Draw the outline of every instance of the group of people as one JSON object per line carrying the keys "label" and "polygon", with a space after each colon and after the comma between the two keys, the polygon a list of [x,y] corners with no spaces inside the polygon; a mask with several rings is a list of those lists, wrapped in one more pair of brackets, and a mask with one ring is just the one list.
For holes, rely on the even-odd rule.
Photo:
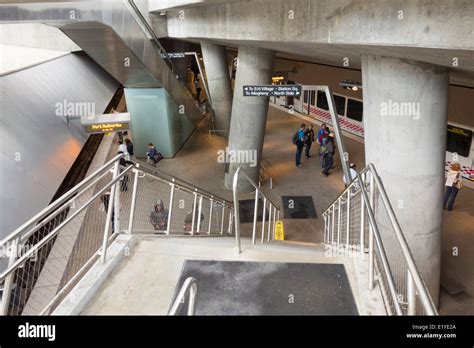
{"label": "group of people", "polygon": [[311,158],[310,151],[312,144],[316,141],[319,147],[320,166],[323,174],[327,177],[330,173],[330,170],[334,168],[334,156],[336,147],[334,141],[335,134],[330,131],[329,127],[323,123],[315,137],[315,133],[311,124],[308,128],[305,124],[302,124],[297,132],[293,137],[293,142],[296,146],[295,162],[297,167],[302,167],[303,165],[301,159],[303,153],[303,149],[305,149],[305,155],[307,159]]}

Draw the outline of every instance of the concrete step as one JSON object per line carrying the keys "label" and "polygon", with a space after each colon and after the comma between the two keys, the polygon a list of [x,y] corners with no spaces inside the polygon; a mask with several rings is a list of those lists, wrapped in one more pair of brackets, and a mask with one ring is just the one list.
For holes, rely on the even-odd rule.
{"label": "concrete step", "polygon": [[128,254],[114,270],[82,312],[86,315],[124,314],[163,315],[167,314],[172,302],[176,288],[181,286],[179,280],[186,261],[190,260],[205,261],[231,261],[272,263],[276,262],[314,264],[339,264],[344,266],[359,314],[374,314],[374,309],[364,303],[366,295],[360,297],[360,285],[364,281],[358,280],[353,260],[349,258],[332,257],[322,244],[281,241],[263,244],[252,245],[250,239],[242,239],[242,254],[235,254],[235,238],[163,238],[151,236],[135,236],[136,241]]}

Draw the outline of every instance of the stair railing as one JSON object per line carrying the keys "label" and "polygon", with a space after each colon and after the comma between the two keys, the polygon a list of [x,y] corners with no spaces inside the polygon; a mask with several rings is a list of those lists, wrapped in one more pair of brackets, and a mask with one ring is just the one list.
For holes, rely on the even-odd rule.
{"label": "stair railing", "polygon": [[336,200],[323,212],[324,222],[324,242],[334,250],[358,253],[364,255],[368,254],[369,281],[368,288],[372,291],[377,283],[379,285],[388,315],[414,315],[418,314],[433,315],[438,314],[431,297],[424,282],[419,273],[410,250],[381,181],[373,164],[368,164],[352,181]]}
{"label": "stair railing", "polygon": [[188,306],[187,315],[191,316],[195,315],[197,288],[196,279],[192,277],[188,277],[183,284],[174,302],[173,303],[168,315],[173,316],[177,315],[177,314],[181,308],[185,301],[186,295],[189,294],[188,301]]}
{"label": "stair railing", "polygon": [[[238,187],[239,179],[242,178],[249,183],[255,188],[254,209],[252,236],[252,245],[256,242],[258,214],[258,209],[259,197],[263,198],[262,220],[261,229],[261,243],[265,243],[265,239],[269,242],[275,239],[275,227],[276,221],[279,221],[280,215],[280,207],[277,205],[264,194],[259,185],[254,182],[240,166],[235,173],[233,179],[234,218],[234,226],[236,242],[236,249],[237,253],[241,253],[240,226],[240,216],[239,189]],[[266,223],[267,215],[269,220]],[[268,215],[267,213],[267,207],[268,209]]]}

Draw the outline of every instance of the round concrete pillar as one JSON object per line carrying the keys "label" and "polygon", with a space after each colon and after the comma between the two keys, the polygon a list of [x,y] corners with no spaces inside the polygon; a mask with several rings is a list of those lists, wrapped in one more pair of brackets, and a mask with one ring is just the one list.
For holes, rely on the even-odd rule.
{"label": "round concrete pillar", "polygon": [[[444,170],[445,159],[449,77],[449,71],[445,68],[423,63],[394,58],[377,56],[362,56],[363,98],[364,104],[365,152],[367,163],[373,163],[379,173],[417,266],[436,304],[439,300],[442,218],[443,214]],[[382,218],[381,208],[376,215],[381,228],[382,238],[386,242],[396,243],[396,238],[389,238],[390,230],[388,218]],[[389,257],[396,259],[399,247],[388,248]]]}
{"label": "round concrete pillar", "polygon": [[[238,167],[242,167],[254,181],[258,183],[259,172],[267,117],[269,97],[243,97],[243,89],[244,85],[270,85],[273,71],[274,52],[269,50],[255,47],[240,46],[238,52],[238,62],[235,82],[228,150],[230,160],[225,176],[225,185],[227,189],[232,190],[233,177]],[[238,188],[243,192],[253,191],[253,187],[246,182],[241,180]]]}
{"label": "round concrete pillar", "polygon": [[232,91],[229,72],[228,69],[226,51],[224,46],[205,42],[201,42],[201,46],[204,62],[209,89],[210,96],[215,115],[215,126],[217,130],[229,130],[230,125],[232,102]]}

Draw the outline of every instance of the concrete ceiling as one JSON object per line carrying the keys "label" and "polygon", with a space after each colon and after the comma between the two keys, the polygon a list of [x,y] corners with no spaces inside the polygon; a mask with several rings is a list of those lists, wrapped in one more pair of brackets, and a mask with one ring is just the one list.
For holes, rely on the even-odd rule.
{"label": "concrete ceiling", "polygon": [[[239,45],[245,45],[259,47],[273,50],[277,53],[277,57],[313,62],[313,63],[329,65],[342,68],[361,69],[361,55],[366,54],[383,55],[426,62],[446,67],[450,69],[450,83],[468,87],[474,87],[474,51],[452,50],[437,50],[426,48],[402,47],[387,47],[355,45],[345,45],[299,42],[276,42],[260,41],[228,40],[206,40],[229,47],[230,49],[237,50]],[[453,57],[457,57],[459,65],[464,68],[462,70],[452,65]],[[344,66],[344,58],[348,58],[349,66]],[[190,39],[186,39],[191,42],[198,43],[201,40]]]}

